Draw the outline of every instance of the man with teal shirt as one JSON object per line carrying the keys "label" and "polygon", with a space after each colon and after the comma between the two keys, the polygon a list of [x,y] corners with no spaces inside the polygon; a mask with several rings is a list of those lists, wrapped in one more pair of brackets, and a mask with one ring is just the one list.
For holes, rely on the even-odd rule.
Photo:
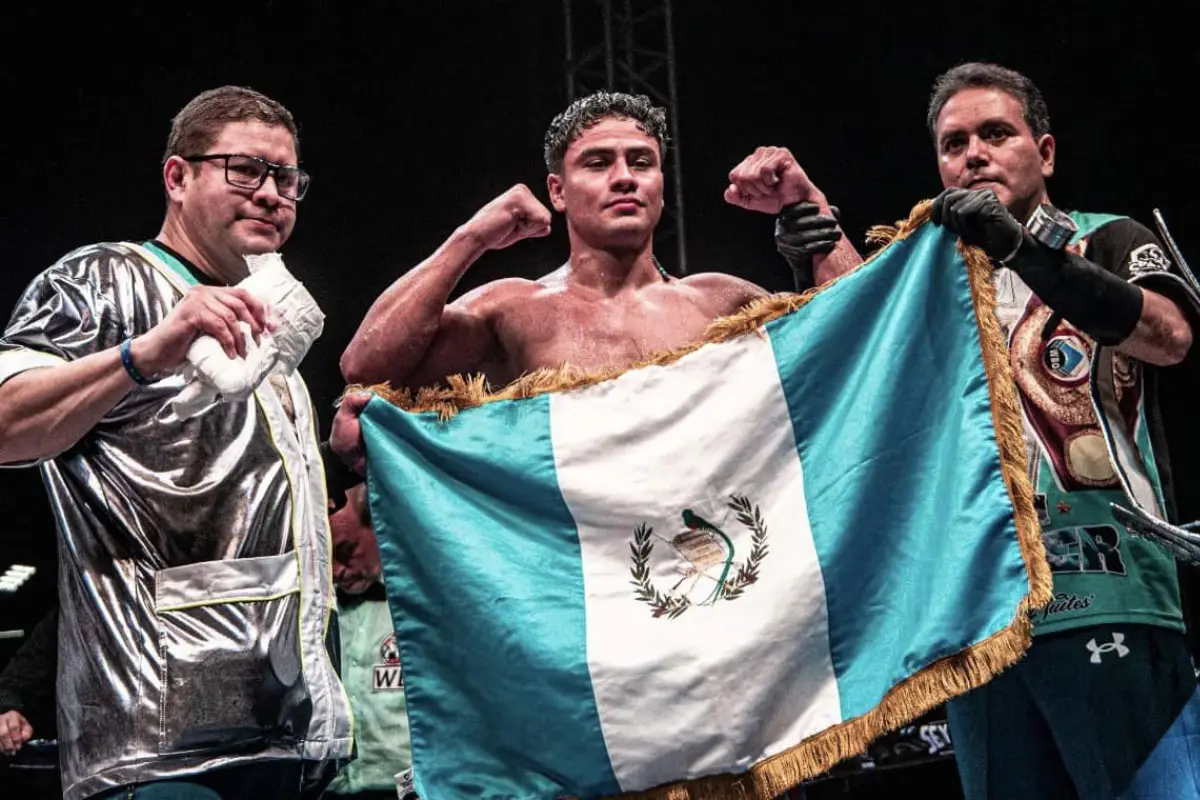
{"label": "man with teal shirt", "polygon": [[352,716],[326,644],[334,623],[329,530],[316,415],[299,373],[273,374],[245,398],[215,398],[184,413],[180,401],[189,351],[200,336],[212,336],[231,359],[248,354],[249,338],[294,322],[235,285],[248,276],[247,256],[276,253],[290,237],[309,178],[299,166],[297,125],[286,107],[248,88],[227,86],[198,94],[174,118],[161,171],[167,206],[163,227],[154,241],[93,244],[74,250],[31,280],[0,339],[0,465],[40,466],[59,528],[58,723],[62,780],[65,800],[93,797],[202,799],[316,797],[353,748]]}
{"label": "man with teal shirt", "polygon": [[927,117],[945,190],[933,203],[932,219],[986,252],[996,264],[997,317],[1009,341],[1010,360],[1023,410],[1027,451],[1056,599],[1035,615],[1035,641],[1024,661],[982,688],[948,703],[952,739],[967,798],[1193,798],[1200,791],[1200,712],[1197,708],[1195,672],[1185,634],[1176,564],[1167,549],[1129,533],[1113,515],[1110,503],[1128,504],[1126,492],[1159,517],[1173,517],[1172,488],[1155,389],[1162,371],[1187,369],[1198,318],[1196,297],[1149,230],[1128,218],[1086,213],[1062,214],[1050,204],[1045,182],[1054,172],[1056,149],[1044,100],[1032,80],[992,64],[963,64],[936,81]]}
{"label": "man with teal shirt", "polygon": [[[935,84],[927,118],[945,191],[932,203],[931,219],[987,253],[995,262],[996,315],[1009,342],[1010,361],[1022,406],[1028,458],[1047,555],[1054,577],[1054,600],[1035,614],[1035,640],[1025,659],[986,685],[948,704],[951,738],[967,799],[1028,800],[1074,798],[1179,799],[1200,797],[1200,700],[1184,622],[1174,555],[1153,541],[1132,536],[1113,515],[1110,504],[1133,505],[1159,519],[1177,520],[1157,388],[1180,371],[1195,371],[1193,333],[1200,325],[1200,301],[1150,230],[1132,220],[1114,215],[1060,212],[1050,205],[1045,182],[1054,172],[1056,148],[1043,95],[1027,77],[998,65],[969,63],[947,71]],[[778,214],[776,245],[797,276],[813,276],[812,258],[840,235],[833,217],[817,214],[800,204]],[[791,188],[810,183],[787,149],[762,148],[735,171],[759,172],[756,194],[798,196]]]}
{"label": "man with teal shirt", "polygon": [[341,478],[330,482],[331,524],[334,547],[334,579],[338,589],[342,677],[355,717],[356,758],[331,782],[326,797],[348,800],[394,800],[405,797],[406,776],[411,766],[411,751],[402,668],[383,583],[379,552],[369,518],[364,483],[332,457],[326,457],[327,472]]}
{"label": "man with teal shirt", "polygon": [[936,146],[944,192],[933,202],[932,219],[958,234],[965,243],[981,247],[996,263],[997,317],[1009,341],[1010,359],[1022,406],[1029,464],[1048,559],[1054,575],[1055,600],[1035,614],[1035,642],[1025,660],[984,687],[948,703],[951,734],[967,798],[1183,798],[1200,796],[1200,762],[1190,754],[1200,743],[1195,674],[1185,634],[1176,567],[1172,555],[1153,542],[1130,535],[1112,514],[1110,503],[1127,503],[1126,491],[1161,516],[1173,516],[1164,434],[1155,396],[1158,370],[1185,368],[1198,315],[1197,299],[1149,230],[1134,221],[1112,215],[1058,212],[1049,202],[1046,181],[1054,172],[1056,148],[1044,99],[1029,78],[995,64],[962,64],[939,77],[926,118]]}

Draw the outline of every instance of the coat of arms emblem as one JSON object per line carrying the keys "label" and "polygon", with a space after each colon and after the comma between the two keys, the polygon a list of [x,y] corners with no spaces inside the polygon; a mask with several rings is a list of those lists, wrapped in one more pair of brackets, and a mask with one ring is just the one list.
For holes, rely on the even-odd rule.
{"label": "coat of arms emblem", "polygon": [[[631,574],[636,600],[648,604],[654,617],[676,618],[693,606],[709,606],[723,600],[735,600],[759,579],[759,569],[768,552],[766,526],[759,509],[746,496],[733,495],[726,505],[736,521],[749,532],[749,552],[744,561],[737,561],[738,547],[733,536],[722,527],[729,527],[725,520],[716,525],[689,507],[680,513],[681,529],[669,538],[658,534],[644,522],[635,529],[631,549],[632,559]],[[679,580],[665,592],[656,586],[651,576],[650,561],[657,541],[667,544],[676,560],[675,571]]]}

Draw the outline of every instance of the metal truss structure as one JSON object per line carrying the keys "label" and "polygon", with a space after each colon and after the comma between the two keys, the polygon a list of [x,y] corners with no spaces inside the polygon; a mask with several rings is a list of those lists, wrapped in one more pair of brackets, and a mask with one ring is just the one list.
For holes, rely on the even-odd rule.
{"label": "metal truss structure", "polygon": [[592,92],[603,90],[643,94],[667,109],[671,143],[669,167],[665,169],[665,205],[663,217],[656,231],[655,253],[673,254],[662,258],[665,268],[679,276],[687,274],[682,162],[680,156],[680,128],[676,86],[675,49],[671,0],[563,0],[563,17],[565,28],[565,77],[568,102]]}

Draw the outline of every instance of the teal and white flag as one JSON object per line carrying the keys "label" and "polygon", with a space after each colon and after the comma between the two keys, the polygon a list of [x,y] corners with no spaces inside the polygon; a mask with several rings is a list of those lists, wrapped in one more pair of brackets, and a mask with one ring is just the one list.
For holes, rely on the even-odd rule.
{"label": "teal and white flag", "polygon": [[955,238],[923,220],[920,206],[888,247],[858,270],[807,296],[777,296],[713,327],[707,343],[613,375],[538,374],[487,397],[478,383],[412,400],[380,390],[362,413],[371,506],[404,670],[417,793],[425,800],[448,798],[588,798],[639,792],[651,797],[772,797],[865,748],[872,739],[988,678],[1020,657],[1028,643],[1028,610],[1049,600],[1049,581],[1025,473],[1016,395],[991,303],[986,258],[958,252]]}

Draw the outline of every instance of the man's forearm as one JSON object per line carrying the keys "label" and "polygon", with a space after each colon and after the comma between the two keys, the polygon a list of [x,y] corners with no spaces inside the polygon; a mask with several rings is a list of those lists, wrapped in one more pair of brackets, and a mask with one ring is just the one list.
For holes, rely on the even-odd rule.
{"label": "man's forearm", "polygon": [[372,305],[340,361],[343,377],[350,383],[401,382],[421,361],[436,336],[449,295],[467,270],[487,249],[484,243],[464,226],[460,228],[427,259],[392,284]]}
{"label": "man's forearm", "polygon": [[[820,286],[850,271],[863,262],[863,259],[843,230],[842,235],[832,251],[827,254],[817,254],[813,260],[813,276],[815,285]],[[820,192],[809,199],[818,204],[821,214],[835,216],[825,196]]]}
{"label": "man's forearm", "polygon": [[822,285],[850,271],[862,263],[863,258],[844,235],[833,251],[826,255],[817,255],[814,260],[814,278],[817,286]]}
{"label": "man's forearm", "polygon": [[1022,240],[1011,261],[1011,266],[1040,299],[1063,318],[1097,341],[1150,364],[1168,366],[1182,361],[1192,345],[1192,332],[1189,322],[1177,305],[1170,299],[1129,282],[1076,254],[1051,250],[1037,243],[1028,232],[1022,232]]}
{"label": "man's forearm", "polygon": [[1144,362],[1160,366],[1170,366],[1182,362],[1187,356],[1193,343],[1192,329],[1185,315],[1171,299],[1142,287],[1143,300],[1142,311],[1132,333],[1123,341],[1116,345],[1116,349]]}
{"label": "man's forearm", "polygon": [[[135,385],[122,365],[118,348],[114,347],[61,365],[33,369],[16,375],[0,386],[0,463],[10,463],[51,457],[71,447],[99,422]],[[133,354],[137,362],[136,339]]]}

